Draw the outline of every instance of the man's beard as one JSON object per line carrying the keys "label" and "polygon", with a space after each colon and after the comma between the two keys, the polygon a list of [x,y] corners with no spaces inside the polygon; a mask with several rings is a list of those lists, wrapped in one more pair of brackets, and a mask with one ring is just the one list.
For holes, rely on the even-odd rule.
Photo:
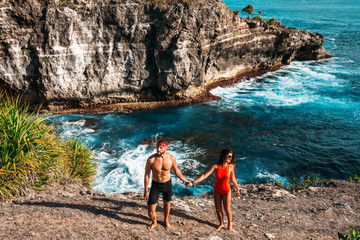
{"label": "man's beard", "polygon": [[163,152],[159,152],[158,150],[157,154],[160,156],[163,156],[164,155],[165,151]]}

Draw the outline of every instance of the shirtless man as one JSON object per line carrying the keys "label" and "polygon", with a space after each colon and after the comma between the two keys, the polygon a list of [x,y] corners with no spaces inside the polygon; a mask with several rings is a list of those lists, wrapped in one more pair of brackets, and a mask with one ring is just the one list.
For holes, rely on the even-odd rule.
{"label": "shirtless man", "polygon": [[[186,186],[191,182],[185,179],[177,165],[175,157],[166,152],[168,148],[167,144],[160,140],[157,144],[157,153],[149,157],[146,164],[145,170],[144,185],[145,189],[144,196],[145,200],[148,201],[148,214],[152,222],[148,227],[150,231],[154,229],[157,224],[156,213],[156,205],[158,201],[159,195],[161,193],[163,194],[164,212],[164,223],[167,230],[172,229],[168,219],[170,211],[170,202],[172,194],[172,185],[170,175],[170,169],[172,169],[178,178],[179,177]],[[148,189],[150,174],[152,171],[152,182],[151,186],[150,195],[149,194]]]}

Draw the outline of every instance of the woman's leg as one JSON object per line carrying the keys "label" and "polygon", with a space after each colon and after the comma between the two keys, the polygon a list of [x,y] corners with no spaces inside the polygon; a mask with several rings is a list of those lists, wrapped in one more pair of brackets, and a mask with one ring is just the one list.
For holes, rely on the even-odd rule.
{"label": "woman's leg", "polygon": [[214,199],[216,212],[219,222],[219,226],[214,229],[217,231],[218,231],[224,226],[223,223],[223,219],[222,206],[222,195],[218,193],[214,190]]}
{"label": "woman's leg", "polygon": [[231,202],[231,190],[228,194],[224,195],[223,196],[223,202],[224,208],[226,212],[228,221],[228,225],[227,230],[229,233],[232,229],[232,213],[230,208]]}

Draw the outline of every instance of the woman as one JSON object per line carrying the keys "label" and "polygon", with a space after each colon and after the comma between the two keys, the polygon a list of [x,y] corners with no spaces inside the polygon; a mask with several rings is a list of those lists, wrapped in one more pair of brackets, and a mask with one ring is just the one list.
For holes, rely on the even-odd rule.
{"label": "woman", "polygon": [[218,227],[214,228],[217,232],[224,226],[223,222],[222,201],[224,206],[228,220],[228,225],[227,230],[229,233],[232,229],[232,213],[230,208],[231,198],[231,190],[229,182],[230,177],[233,184],[236,189],[236,196],[239,197],[240,195],[239,188],[236,180],[234,171],[235,167],[235,154],[231,150],[227,149],[222,149],[220,156],[219,161],[215,164],[205,173],[200,176],[200,177],[193,181],[193,185],[205,179],[215,170],[215,174],[214,197],[216,213],[220,223]]}

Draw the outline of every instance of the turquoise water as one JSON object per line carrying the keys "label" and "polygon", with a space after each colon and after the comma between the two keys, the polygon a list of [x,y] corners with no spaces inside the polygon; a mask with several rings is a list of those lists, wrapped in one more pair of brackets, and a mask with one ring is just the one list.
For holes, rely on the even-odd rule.
{"label": "turquoise water", "polygon": [[[59,134],[66,138],[75,136],[80,137],[94,150],[94,156],[98,166],[98,176],[94,188],[106,192],[142,191],[145,161],[156,150],[138,143],[144,139],[165,136],[175,139],[169,147],[169,152],[174,155],[180,168],[188,179],[193,180],[215,163],[222,148],[227,147],[233,149],[237,157],[236,176],[239,184],[269,182],[289,177],[314,176],[328,178],[344,179],[355,173],[360,174],[360,65],[360,4],[354,0],[345,1],[341,0],[307,1],[284,0],[272,1],[258,0],[247,2],[253,4],[256,12],[265,11],[264,19],[275,17],[285,25],[321,33],[326,39],[324,45],[330,53],[335,53],[334,58],[320,61],[295,62],[275,72],[224,88],[215,88],[212,93],[223,98],[219,101],[180,107],[174,107],[136,112],[131,114],[69,115],[50,116],[58,125]],[[212,189],[215,176],[211,176],[194,188],[185,188],[177,177],[173,177],[175,195],[199,195]],[[96,132],[82,123],[70,123],[69,119],[94,118],[98,120]],[[232,9],[242,9],[247,3],[243,4],[239,1],[224,1]],[[240,13],[241,17],[246,17],[246,13]]]}

